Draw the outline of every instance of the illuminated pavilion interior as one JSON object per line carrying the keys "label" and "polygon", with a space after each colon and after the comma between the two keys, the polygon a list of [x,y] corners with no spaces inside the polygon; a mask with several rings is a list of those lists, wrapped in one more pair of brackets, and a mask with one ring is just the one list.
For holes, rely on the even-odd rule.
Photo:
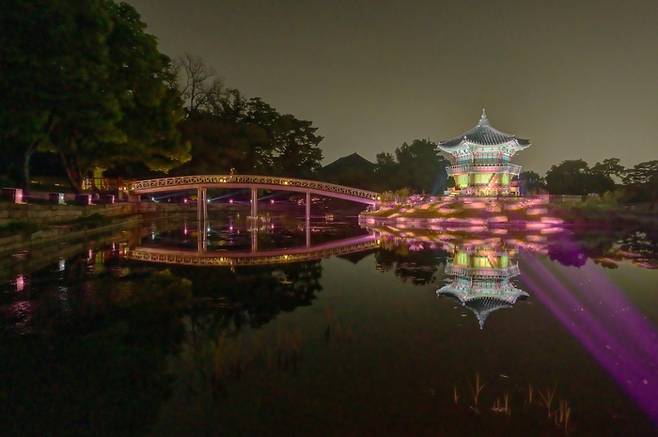
{"label": "illuminated pavilion interior", "polygon": [[451,155],[454,164],[447,168],[448,175],[453,177],[455,185],[450,194],[470,196],[514,196],[519,195],[518,186],[512,182],[512,178],[519,175],[522,166],[510,163],[512,156],[517,152],[530,146],[529,140],[520,138],[500,131],[491,126],[484,108],[481,117],[476,126],[459,136],[449,140],[440,142],[438,146],[441,150]]}

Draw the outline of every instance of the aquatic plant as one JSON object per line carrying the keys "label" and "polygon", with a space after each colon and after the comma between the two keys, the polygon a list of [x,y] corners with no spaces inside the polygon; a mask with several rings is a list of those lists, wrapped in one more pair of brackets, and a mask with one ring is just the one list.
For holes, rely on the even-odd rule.
{"label": "aquatic plant", "polygon": [[480,396],[485,384],[481,384],[480,380],[480,376],[477,372],[475,376],[474,384],[470,386],[473,397],[473,405],[474,407],[478,407]]}
{"label": "aquatic plant", "polygon": [[547,417],[551,418],[551,414],[552,404],[555,396],[556,390],[555,386],[551,388],[546,388],[544,391],[540,390],[538,393],[543,403],[547,410]]}
{"label": "aquatic plant", "polygon": [[[556,385],[538,390],[533,385],[529,383],[526,390],[521,390],[520,395],[524,397],[521,407],[515,408],[517,420],[523,421],[529,419],[518,417],[527,415],[541,417],[545,408],[547,412],[546,416],[548,420],[547,424],[557,427],[560,431],[568,434],[572,429],[572,409],[568,402],[561,398],[555,406],[555,402],[558,397]],[[483,391],[486,385],[481,379],[479,373],[476,373],[474,380],[466,380],[472,396],[472,405],[466,405],[466,409],[460,404],[459,385],[453,384],[452,390],[452,403],[458,411],[470,414],[474,413],[483,416],[483,420],[487,420],[487,414],[491,414],[512,416],[514,394],[508,391],[495,393],[488,393],[495,396],[489,409],[479,409],[487,400],[482,398]],[[488,392],[495,391],[489,388]]]}
{"label": "aquatic plant", "polygon": [[492,406],[492,411],[499,413],[503,413],[507,415],[511,415],[511,409],[509,399],[509,393],[506,392],[504,395],[502,401],[500,397],[496,398]]}

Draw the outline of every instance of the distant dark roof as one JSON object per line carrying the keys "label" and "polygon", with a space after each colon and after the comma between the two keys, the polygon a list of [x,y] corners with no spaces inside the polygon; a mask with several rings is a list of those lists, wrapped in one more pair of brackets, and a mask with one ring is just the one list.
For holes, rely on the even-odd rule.
{"label": "distant dark roof", "polygon": [[530,144],[529,140],[518,138],[514,135],[502,132],[492,127],[487,117],[484,108],[481,117],[477,125],[471,129],[465,132],[461,135],[452,139],[440,142],[439,146],[443,148],[450,148],[458,146],[463,140],[467,140],[473,143],[483,145],[498,145],[516,139],[521,146],[526,146]]}
{"label": "distant dark roof", "polygon": [[349,167],[352,168],[363,169],[365,168],[370,169],[374,168],[376,164],[366,159],[357,153],[352,153],[352,154],[339,158],[323,167],[322,171],[327,171]]}

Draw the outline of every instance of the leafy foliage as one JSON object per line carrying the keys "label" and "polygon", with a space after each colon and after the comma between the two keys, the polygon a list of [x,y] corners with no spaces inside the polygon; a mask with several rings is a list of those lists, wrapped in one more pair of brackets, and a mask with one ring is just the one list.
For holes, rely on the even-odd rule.
{"label": "leafy foliage", "polygon": [[323,138],[317,134],[317,129],[310,121],[298,119],[290,114],[281,114],[272,106],[258,97],[247,99],[237,90],[225,88],[212,69],[204,65],[200,58],[190,55],[186,55],[176,60],[179,76],[179,85],[185,101],[187,116],[181,127],[183,137],[192,144],[192,160],[175,171],[179,174],[206,173],[227,173],[233,170],[238,172],[281,175],[301,177],[312,177],[319,169],[323,154],[319,146]]}
{"label": "leafy foliage", "polygon": [[551,194],[569,194],[584,195],[590,193],[602,194],[615,189],[615,183],[611,176],[616,175],[623,175],[624,169],[619,163],[619,159],[614,158],[604,160],[602,163],[596,163],[591,169],[584,160],[567,160],[557,165],[553,165],[546,175],[546,182],[548,189]]}
{"label": "leafy foliage", "polygon": [[440,194],[447,188],[447,174],[445,168],[450,164],[438,151],[436,144],[426,139],[416,139],[409,144],[403,143],[401,147],[395,149],[395,156],[389,153],[381,153],[377,155],[377,167],[375,171],[379,184],[378,189],[390,191],[408,187],[411,191],[432,194]]}
{"label": "leafy foliage", "polygon": [[639,201],[650,201],[652,211],[658,201],[658,160],[643,162],[636,165],[632,168],[627,170],[624,176],[624,182],[627,186],[628,195],[630,200]]}
{"label": "leafy foliage", "polygon": [[533,171],[524,171],[520,173],[519,178],[524,193],[529,194],[535,194],[545,189],[546,185],[544,178],[537,173]]}
{"label": "leafy foliage", "polygon": [[29,159],[36,148],[45,148],[59,155],[71,185],[79,191],[82,178],[94,167],[109,168],[119,166],[128,161],[140,160],[152,169],[167,170],[188,158],[187,146],[181,142],[177,126],[182,116],[181,99],[175,88],[169,59],[158,51],[155,37],[144,32],[146,26],[132,6],[108,0],[73,1],[59,0],[38,0],[31,2],[8,0],[10,4],[4,4],[0,27],[10,30],[1,33],[0,45],[3,75],[0,84],[0,141],[4,148],[11,148],[14,156],[24,156],[23,179],[29,182]]}

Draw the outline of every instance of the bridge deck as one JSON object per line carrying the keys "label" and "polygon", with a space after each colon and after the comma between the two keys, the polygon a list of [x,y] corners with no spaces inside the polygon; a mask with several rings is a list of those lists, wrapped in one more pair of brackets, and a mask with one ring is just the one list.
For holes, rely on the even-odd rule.
{"label": "bridge deck", "polygon": [[205,188],[218,188],[233,189],[254,188],[278,191],[288,191],[308,193],[342,199],[372,205],[379,204],[381,198],[379,193],[325,182],[293,178],[255,175],[197,175],[193,176],[182,176],[143,180],[134,182],[130,190],[136,194],[144,194],[160,192],[167,192]]}

